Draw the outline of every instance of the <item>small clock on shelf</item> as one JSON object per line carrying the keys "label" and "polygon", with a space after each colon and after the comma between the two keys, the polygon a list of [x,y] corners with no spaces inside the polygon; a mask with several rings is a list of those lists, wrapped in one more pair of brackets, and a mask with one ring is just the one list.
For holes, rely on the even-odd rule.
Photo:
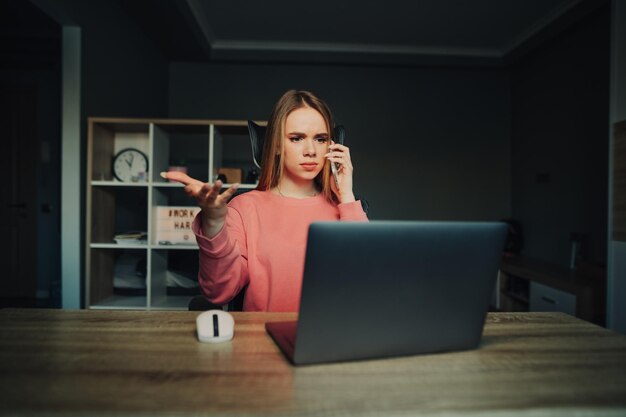
{"label": "small clock on shelf", "polygon": [[149,166],[148,157],[140,150],[133,148],[127,148],[118,152],[113,159],[113,173],[116,179],[123,182],[143,182],[147,181],[148,168]]}

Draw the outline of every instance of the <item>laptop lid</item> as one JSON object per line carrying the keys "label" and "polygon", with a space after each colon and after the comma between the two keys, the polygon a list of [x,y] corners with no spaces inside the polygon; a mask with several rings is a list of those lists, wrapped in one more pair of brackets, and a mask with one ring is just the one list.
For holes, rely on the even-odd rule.
{"label": "laptop lid", "polygon": [[429,222],[407,221],[373,221],[369,222],[321,222],[310,225],[307,244],[300,310],[292,361],[295,365],[468,349],[478,346],[502,253],[507,229],[505,224],[493,222]]}

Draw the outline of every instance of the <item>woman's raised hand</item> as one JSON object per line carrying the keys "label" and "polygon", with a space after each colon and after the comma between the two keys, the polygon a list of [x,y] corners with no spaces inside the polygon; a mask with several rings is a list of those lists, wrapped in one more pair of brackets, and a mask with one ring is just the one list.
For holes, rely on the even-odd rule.
{"label": "woman's raised hand", "polygon": [[202,224],[204,235],[210,238],[216,235],[222,228],[224,224],[227,212],[227,203],[237,190],[239,184],[234,184],[222,193],[220,193],[223,184],[219,179],[213,183],[204,183],[189,176],[181,172],[170,171],[160,173],[163,178],[181,183],[185,186],[184,189],[187,195],[195,198],[202,212]]}

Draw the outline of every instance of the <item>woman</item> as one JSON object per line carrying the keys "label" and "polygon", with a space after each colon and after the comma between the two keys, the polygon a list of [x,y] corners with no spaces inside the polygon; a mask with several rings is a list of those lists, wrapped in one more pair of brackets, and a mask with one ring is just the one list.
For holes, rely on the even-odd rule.
{"label": "woman", "polygon": [[[235,197],[227,204],[237,189],[237,183],[220,194],[222,183],[219,179],[213,184],[201,182],[178,172],[169,172],[160,174],[165,178],[183,183],[188,194],[196,198],[201,210],[194,221],[193,228],[200,249],[199,282],[205,296],[212,302],[219,305],[227,303],[247,285],[243,307],[245,311],[298,311],[308,228],[311,222],[337,220],[368,221],[360,202],[355,200],[352,188],[353,168],[348,147],[332,142],[333,121],[331,113],[326,104],[310,92],[292,90],[285,93],[276,104],[268,123],[263,153],[262,171],[257,189]],[[337,184],[333,179],[330,163],[336,163],[338,167]]]}

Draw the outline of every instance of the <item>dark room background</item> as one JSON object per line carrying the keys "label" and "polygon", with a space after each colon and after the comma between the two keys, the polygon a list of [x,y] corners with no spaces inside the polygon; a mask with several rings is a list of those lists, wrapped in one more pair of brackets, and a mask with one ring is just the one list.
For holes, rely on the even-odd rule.
{"label": "dark room background", "polygon": [[[607,219],[608,121],[610,18],[610,2],[602,2],[590,12],[542,37],[540,41],[497,64],[425,62],[409,65],[316,62],[314,55],[309,62],[192,62],[170,59],[142,29],[124,2],[99,0],[86,2],[75,0],[28,2],[6,1],[8,13],[41,14],[40,7],[71,21],[82,30],[82,151],[85,151],[87,117],[95,116],[266,120],[276,99],[288,88],[312,90],[330,104],[337,121],[345,126],[354,163],[356,193],[370,202],[370,219],[479,220],[518,219],[526,237],[522,254],[565,266],[569,265],[572,233],[585,235],[585,257],[590,263],[606,264]],[[18,71],[3,65],[2,82],[11,84],[26,76],[50,94],[59,94],[59,78],[47,78],[34,71]],[[47,247],[60,247],[58,234],[43,227],[38,229],[38,257],[44,256]],[[60,192],[60,180],[36,183],[37,195]],[[56,280],[49,273],[37,283],[38,290],[53,292]],[[59,138],[51,135],[51,153],[59,155]],[[58,119],[46,121],[50,131],[58,133]],[[53,103],[45,102],[50,114],[59,114]],[[41,147],[44,139],[38,138],[37,147]],[[22,31],[14,36],[28,37]],[[15,58],[6,54],[6,61]]]}

